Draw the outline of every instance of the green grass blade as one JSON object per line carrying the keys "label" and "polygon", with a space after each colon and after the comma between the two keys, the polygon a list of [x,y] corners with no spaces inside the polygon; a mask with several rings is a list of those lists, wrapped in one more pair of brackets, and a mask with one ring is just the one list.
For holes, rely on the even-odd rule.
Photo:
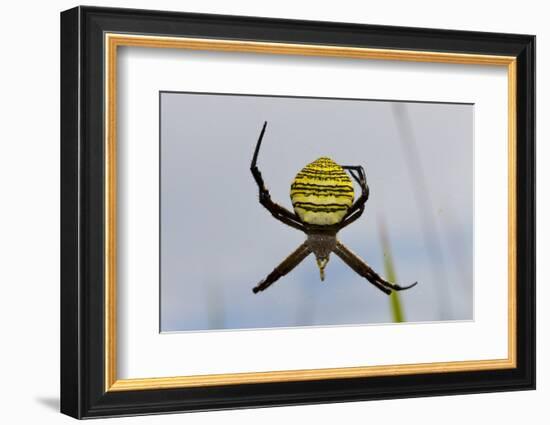
{"label": "green grass blade", "polygon": [[[379,230],[382,247],[384,255],[384,263],[385,277],[391,282],[397,282],[397,278],[392,254],[385,226],[382,220],[379,220]],[[393,322],[398,323],[406,322],[405,321],[404,313],[400,297],[398,292],[393,291],[390,296],[390,305],[392,314]]]}

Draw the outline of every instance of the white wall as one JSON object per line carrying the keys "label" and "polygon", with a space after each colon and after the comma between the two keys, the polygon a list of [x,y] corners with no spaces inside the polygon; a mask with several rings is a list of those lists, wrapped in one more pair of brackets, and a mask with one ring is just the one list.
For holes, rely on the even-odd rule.
{"label": "white wall", "polygon": [[[69,423],[70,419],[57,413],[58,393],[59,227],[59,11],[72,7],[77,3],[59,0],[33,4],[27,1],[5,2],[0,16],[1,46],[0,87],[0,183],[2,198],[0,213],[0,283],[3,290],[0,300],[0,392],[2,423]],[[546,405],[550,397],[548,310],[543,307],[549,301],[549,262],[543,260],[550,254],[549,231],[550,200],[545,185],[550,179],[550,169],[543,166],[550,158],[548,140],[550,127],[544,117],[549,115],[548,94],[550,67],[550,33],[543,1],[425,1],[365,2],[346,0],[323,2],[222,0],[152,1],[96,1],[96,5],[130,7],[366,23],[536,34],[538,47],[538,156],[539,160],[538,183],[538,250],[540,260],[538,266],[538,391],[295,407],[135,418],[120,420],[125,423],[172,423],[205,424],[222,422],[245,424],[294,422],[300,420],[322,423],[384,423],[461,424],[473,421],[511,424],[531,419],[532,423],[542,423],[549,415]]]}

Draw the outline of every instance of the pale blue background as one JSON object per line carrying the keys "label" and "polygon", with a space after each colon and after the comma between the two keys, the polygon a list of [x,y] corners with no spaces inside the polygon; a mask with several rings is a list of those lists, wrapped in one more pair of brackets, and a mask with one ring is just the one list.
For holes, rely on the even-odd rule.
{"label": "pale blue background", "polygon": [[399,283],[419,282],[419,286],[400,294],[407,322],[473,319],[473,105],[401,102],[310,99],[177,93],[161,93],[161,331],[176,331],[381,323],[392,321],[388,297],[356,274],[333,255],[326,269],[327,279],[321,284],[313,255],[309,257],[291,273],[262,293],[255,295],[250,290],[305,239],[303,234],[276,221],[258,202],[258,190],[248,168],[263,120],[269,121],[258,163],[274,199],[291,210],[289,187],[296,173],[308,163],[321,156],[330,156],[340,164],[362,164],[366,170],[371,195],[363,216],[339,234],[340,240],[362,257],[376,270],[384,274],[381,226],[386,226]]}

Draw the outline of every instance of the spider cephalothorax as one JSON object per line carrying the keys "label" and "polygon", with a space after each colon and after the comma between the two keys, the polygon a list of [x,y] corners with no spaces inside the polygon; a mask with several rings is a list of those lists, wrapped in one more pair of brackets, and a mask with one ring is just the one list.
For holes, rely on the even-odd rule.
{"label": "spider cephalothorax", "polygon": [[[270,194],[264,183],[261,173],[256,165],[261,144],[267,125],[266,121],[261,131],[252,160],[251,171],[258,186],[260,202],[276,219],[307,234],[307,239],[263,280],[253,290],[254,294],[264,290],[280,278],[292,270],[311,253],[315,255],[321,279],[324,280],[324,270],[329,260],[330,253],[334,253],[356,272],[387,294],[413,287],[416,283],[403,287],[387,281],[380,276],[360,258],[341,243],[336,236],[339,230],[358,219],[362,214],[369,195],[369,191],[363,166],[340,166],[330,158],[322,157],[304,167],[296,176],[291,186],[290,195],[294,211],[292,212],[272,201]],[[361,187],[361,194],[356,200],[353,184],[346,170]]]}

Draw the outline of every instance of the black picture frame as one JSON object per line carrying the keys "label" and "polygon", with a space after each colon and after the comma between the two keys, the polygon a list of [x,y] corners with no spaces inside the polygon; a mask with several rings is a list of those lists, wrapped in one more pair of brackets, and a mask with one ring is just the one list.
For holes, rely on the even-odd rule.
{"label": "black picture frame", "polygon": [[[304,404],[535,389],[535,37],[531,35],[505,34],[261,18],[91,7],[77,7],[61,13],[61,412],[76,418],[82,418]],[[511,369],[300,381],[129,391],[105,391],[104,254],[104,197],[105,183],[104,144],[104,36],[106,32],[147,34],[224,39],[356,47],[515,56],[517,64],[517,259],[517,332],[516,339],[517,367]]]}

